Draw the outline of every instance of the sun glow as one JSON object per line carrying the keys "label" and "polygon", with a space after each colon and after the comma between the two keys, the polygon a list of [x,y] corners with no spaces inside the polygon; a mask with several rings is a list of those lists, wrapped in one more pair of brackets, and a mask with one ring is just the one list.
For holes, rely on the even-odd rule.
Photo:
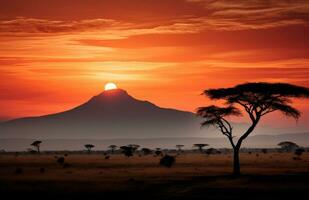
{"label": "sun glow", "polygon": [[105,84],[105,91],[116,89],[117,89],[117,88],[116,84],[110,82],[110,83]]}

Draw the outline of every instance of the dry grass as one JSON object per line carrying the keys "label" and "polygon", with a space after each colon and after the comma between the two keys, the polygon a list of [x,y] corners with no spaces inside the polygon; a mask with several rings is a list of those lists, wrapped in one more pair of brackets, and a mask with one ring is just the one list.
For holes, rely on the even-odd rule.
{"label": "dry grass", "polygon": [[[185,154],[181,155],[176,158],[176,164],[171,168],[165,168],[159,165],[159,161],[160,157],[147,156],[126,158],[122,155],[111,155],[110,160],[105,160],[103,155],[94,154],[92,155],[70,155],[64,159],[71,165],[65,169],[56,162],[54,155],[22,155],[18,156],[10,155],[0,155],[0,184],[6,186],[1,190],[10,191],[27,191],[34,188],[26,185],[37,183],[41,183],[35,187],[43,191],[52,191],[64,188],[68,191],[76,191],[74,190],[91,192],[104,191],[131,191],[141,187],[146,191],[154,184],[161,189],[161,193],[169,193],[173,189],[172,195],[183,194],[191,195],[193,191],[203,190],[206,188],[251,188],[255,189],[262,188],[298,188],[308,182],[307,174],[309,174],[309,154],[305,153],[300,160],[293,160],[294,154],[278,153],[259,154],[259,158],[254,154],[241,153],[242,172],[247,175],[239,179],[231,179],[226,176],[231,173],[232,164],[231,155],[212,155],[208,156],[199,154]],[[281,184],[281,179],[275,178],[285,176],[292,177],[288,184]],[[16,174],[16,168],[22,168],[23,172],[20,174]],[[303,179],[298,179],[294,180],[297,174],[302,174]],[[264,180],[257,177],[276,177]],[[41,168],[45,169],[44,173],[40,172]],[[184,187],[187,183],[191,187]],[[181,193],[182,189],[188,192]]]}

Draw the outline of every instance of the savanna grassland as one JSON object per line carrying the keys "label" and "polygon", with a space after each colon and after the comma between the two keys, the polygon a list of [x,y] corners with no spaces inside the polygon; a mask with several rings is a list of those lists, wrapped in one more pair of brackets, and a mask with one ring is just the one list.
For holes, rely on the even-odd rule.
{"label": "savanna grassland", "polygon": [[[30,197],[34,199],[93,199],[116,198],[120,197],[140,199],[227,199],[246,198],[254,199],[293,198],[306,194],[309,189],[309,153],[304,153],[300,159],[295,160],[295,156],[291,153],[264,153],[241,154],[242,176],[237,178],[230,176],[232,168],[232,159],[230,154],[207,155],[196,153],[184,153],[176,157],[176,162],[170,169],[159,165],[160,156],[155,158],[154,155],[126,157],[120,154],[111,155],[109,159],[105,159],[104,155],[96,153],[88,154],[69,154],[65,156],[57,154],[43,154],[33,155],[27,154],[23,155],[5,154],[0,155],[0,191],[2,195],[8,195],[12,197]],[[56,160],[61,156],[65,157],[65,164],[60,165]]]}

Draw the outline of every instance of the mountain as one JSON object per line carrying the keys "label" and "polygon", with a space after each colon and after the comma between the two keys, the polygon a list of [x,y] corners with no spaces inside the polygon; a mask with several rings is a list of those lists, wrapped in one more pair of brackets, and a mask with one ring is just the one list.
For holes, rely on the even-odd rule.
{"label": "mountain", "polygon": [[1,123],[0,128],[0,138],[29,138],[48,139],[56,138],[61,139],[65,138],[70,139],[95,139],[118,138],[142,138],[165,137],[196,137],[204,135],[206,133],[201,131],[199,126],[200,120],[192,113],[171,109],[161,108],[147,101],[143,101],[135,99],[122,89],[107,90],[98,95],[93,97],[87,102],[73,109],[63,112],[44,116],[23,118]]}

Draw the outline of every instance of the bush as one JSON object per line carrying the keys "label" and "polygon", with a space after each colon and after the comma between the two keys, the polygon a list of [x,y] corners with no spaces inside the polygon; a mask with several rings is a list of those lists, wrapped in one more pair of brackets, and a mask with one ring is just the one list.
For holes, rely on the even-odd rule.
{"label": "bush", "polygon": [[133,156],[134,150],[135,152],[134,147],[130,146],[121,146],[120,149],[121,149],[123,154],[127,157],[129,157]]}
{"label": "bush", "polygon": [[64,157],[60,157],[57,159],[57,163],[61,165],[63,165],[65,161],[65,158]]}
{"label": "bush", "polygon": [[162,151],[158,150],[156,150],[155,153],[156,156],[159,156],[163,154]]}
{"label": "bush", "polygon": [[299,157],[306,151],[302,148],[297,148],[294,153],[296,155]]}
{"label": "bush", "polygon": [[166,155],[164,156],[160,159],[160,165],[166,167],[170,168],[174,164],[176,159],[175,158],[174,156]]}

